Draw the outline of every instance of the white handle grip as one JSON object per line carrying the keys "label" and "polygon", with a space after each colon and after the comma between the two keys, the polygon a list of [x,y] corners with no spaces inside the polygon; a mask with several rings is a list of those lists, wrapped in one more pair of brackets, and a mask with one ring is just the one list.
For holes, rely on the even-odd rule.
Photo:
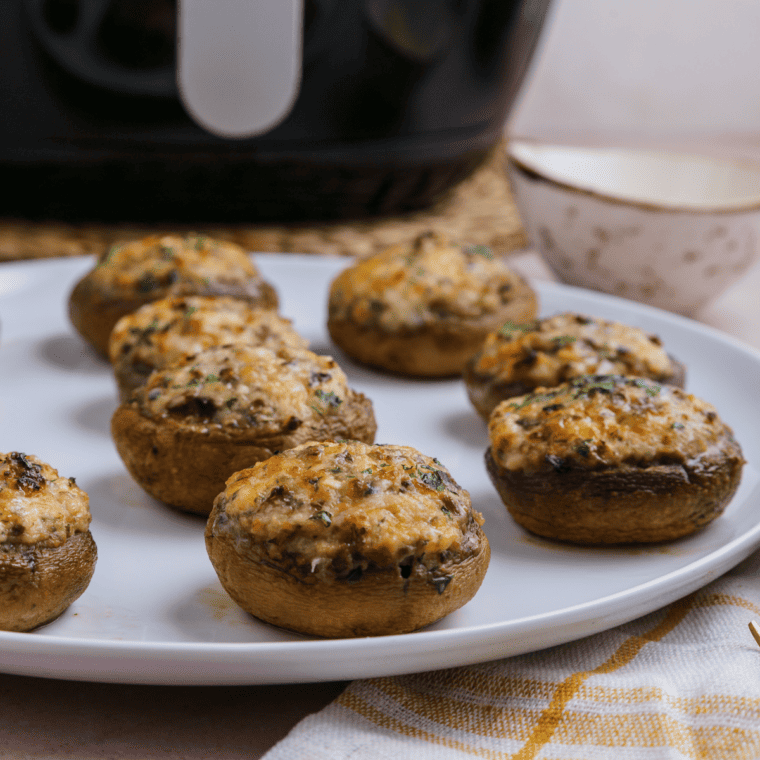
{"label": "white handle grip", "polygon": [[177,75],[180,97],[190,116],[207,131],[229,139],[255,136],[270,130],[285,118],[292,108],[300,88],[302,51],[303,0],[178,0],[178,52]]}

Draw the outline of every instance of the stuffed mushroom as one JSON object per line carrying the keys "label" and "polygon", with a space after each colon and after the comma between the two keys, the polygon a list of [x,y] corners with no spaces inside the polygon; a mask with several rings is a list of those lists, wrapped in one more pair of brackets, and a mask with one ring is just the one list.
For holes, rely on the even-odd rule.
{"label": "stuffed mushroom", "polygon": [[88,496],[76,484],[74,478],[60,476],[54,468],[34,456],[18,452],[0,454],[0,630],[15,631],[28,631],[53,620],[63,613],[87,588],[94,572],[97,559],[97,548],[89,528],[91,519]]}
{"label": "stuffed mushroom", "polygon": [[224,588],[243,609],[269,623],[306,634],[329,637],[350,637],[404,633],[428,625],[464,605],[478,591],[488,567],[490,551],[480,514],[472,509],[469,494],[457,484],[443,464],[410,447],[389,445],[372,446],[356,441],[308,442],[233,475],[217,498],[205,530],[208,554]]}
{"label": "stuffed mushroom", "polygon": [[486,455],[488,473],[511,515],[520,525],[541,536],[573,542],[606,544],[666,541],[686,536],[706,526],[723,512],[739,485],[744,460],[737,440],[711,404],[672,386],[638,378],[609,375],[583,376],[555,388],[538,388],[530,394],[501,402],[489,419],[490,446]]}
{"label": "stuffed mushroom", "polygon": [[537,309],[536,295],[524,279],[510,269],[485,246],[456,244],[440,233],[428,233],[407,244],[399,244],[348,267],[332,283],[329,296],[328,330],[334,342],[350,356],[366,364],[400,374],[425,377],[441,377],[461,374],[467,361],[478,349],[488,334],[509,320],[520,322],[533,319]]}

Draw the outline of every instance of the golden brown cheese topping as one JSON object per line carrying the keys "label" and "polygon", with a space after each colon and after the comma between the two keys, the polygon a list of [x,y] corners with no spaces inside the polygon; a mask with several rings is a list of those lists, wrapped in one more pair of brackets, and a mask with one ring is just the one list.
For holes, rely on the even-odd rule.
{"label": "golden brown cheese topping", "polygon": [[637,328],[614,322],[577,314],[566,313],[523,324],[507,323],[498,331],[490,334],[474,359],[472,369],[475,374],[509,382],[523,382],[529,386],[555,386],[573,377],[590,374],[613,374],[641,376],[664,380],[672,374],[671,361],[657,336],[648,334]]}
{"label": "golden brown cheese topping", "polygon": [[110,299],[122,294],[128,297],[135,291],[147,297],[186,292],[203,292],[212,289],[214,293],[223,294],[225,283],[239,291],[241,285],[248,285],[252,297],[257,296],[261,279],[259,271],[242,248],[234,244],[198,235],[176,236],[150,236],[141,240],[114,246],[101,257],[89,277],[94,288],[109,294]]}
{"label": "golden brown cheese topping", "polygon": [[703,458],[708,458],[727,442],[733,442],[732,432],[720,419],[712,405],[675,387],[637,378],[608,375],[582,376],[556,388],[538,388],[535,392],[501,402],[494,411],[489,422],[491,453],[496,463],[507,470],[520,470],[527,473],[574,468],[598,469],[626,464],[644,466],[661,462],[695,465]]}
{"label": "golden brown cheese topping", "polygon": [[16,452],[0,454],[0,544],[43,544],[50,547],[59,546],[76,533],[86,533],[89,529],[90,521],[89,500],[87,494],[77,487],[73,478],[60,477],[55,469],[34,456]]}
{"label": "golden brown cheese topping", "polygon": [[122,363],[149,368],[165,367],[187,356],[212,347],[236,343],[272,347],[286,345],[297,348],[307,348],[308,342],[293,329],[292,322],[273,310],[254,307],[248,303],[231,297],[195,296],[180,296],[162,299],[146,304],[135,312],[122,318],[114,328],[109,343],[109,356],[113,364]]}
{"label": "golden brown cheese topping", "polygon": [[425,554],[435,566],[451,553],[472,551],[476,541],[475,533],[484,520],[471,508],[469,494],[456,483],[442,463],[406,446],[370,445],[355,441],[307,443],[272,457],[232,476],[218,500],[213,534],[229,533],[237,540],[266,547],[274,561],[290,558],[297,564],[307,562],[311,573],[338,576],[360,563],[383,567]]}
{"label": "golden brown cheese topping", "polygon": [[406,328],[417,329],[429,324],[474,319],[496,312],[509,303],[519,277],[509,269],[485,246],[465,247],[451,242],[443,235],[429,233],[418,238],[412,243],[397,245],[355,264],[342,272],[332,284],[330,296],[330,318],[344,320],[360,326],[371,326],[391,332]]}
{"label": "golden brown cheese topping", "polygon": [[341,412],[341,406],[351,393],[344,373],[331,357],[318,355],[308,350],[285,347],[274,350],[269,348],[234,345],[212,348],[186,359],[183,363],[152,373],[146,384],[135,391],[132,399],[144,416],[154,419],[170,418],[203,432],[216,429],[229,433],[254,428],[259,437],[281,433]]}

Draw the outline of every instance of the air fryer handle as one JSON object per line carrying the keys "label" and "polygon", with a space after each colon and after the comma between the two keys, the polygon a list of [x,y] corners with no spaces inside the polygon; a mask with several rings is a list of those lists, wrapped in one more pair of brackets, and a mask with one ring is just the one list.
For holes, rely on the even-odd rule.
{"label": "air fryer handle", "polygon": [[181,100],[189,114],[197,124],[211,133],[227,138],[245,138],[263,134],[281,122],[291,110],[299,91],[302,67],[302,32],[305,0],[177,0],[177,82]]}

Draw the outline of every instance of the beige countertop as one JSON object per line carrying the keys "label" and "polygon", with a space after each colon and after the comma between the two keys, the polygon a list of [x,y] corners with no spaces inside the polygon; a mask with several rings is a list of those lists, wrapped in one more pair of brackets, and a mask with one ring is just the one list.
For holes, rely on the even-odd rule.
{"label": "beige countertop", "polygon": [[72,758],[79,760],[164,758],[171,760],[213,757],[217,760],[257,760],[303,717],[322,708],[343,690],[345,683],[262,686],[187,687],[126,685],[72,682],[0,674],[0,709],[4,715],[0,727],[0,759],[5,760],[50,759],[61,760]]}

